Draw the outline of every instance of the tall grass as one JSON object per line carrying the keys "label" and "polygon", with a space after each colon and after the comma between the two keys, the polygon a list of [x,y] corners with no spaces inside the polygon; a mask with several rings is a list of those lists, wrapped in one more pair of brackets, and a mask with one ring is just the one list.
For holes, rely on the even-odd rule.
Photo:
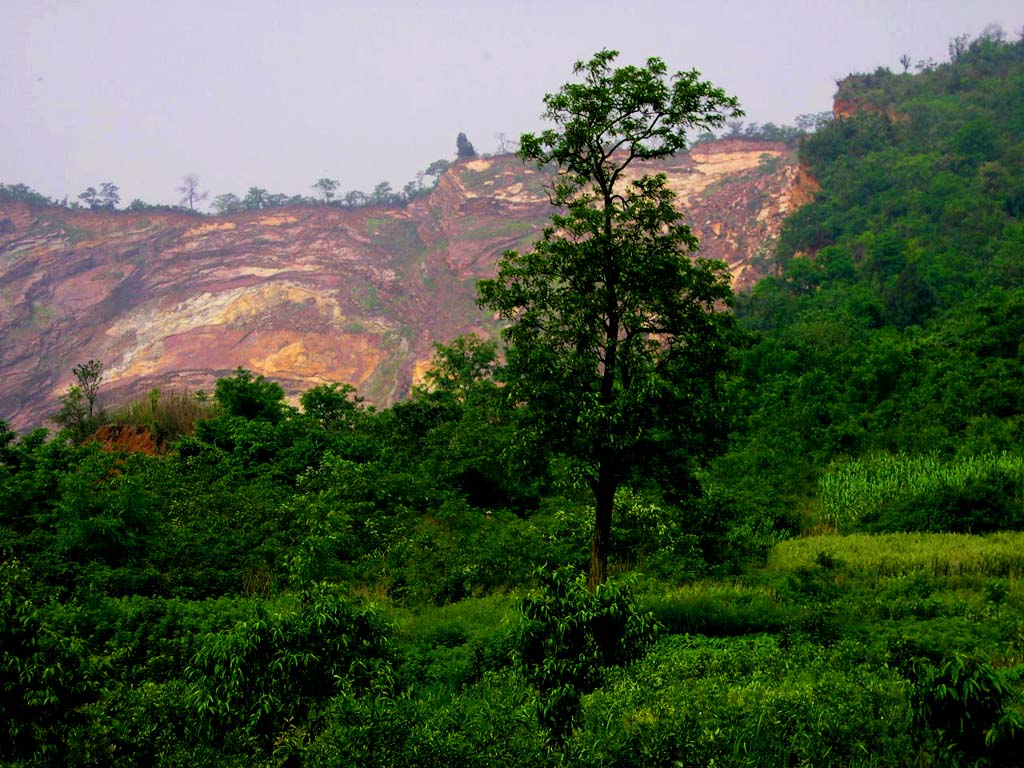
{"label": "tall grass", "polygon": [[153,389],[146,395],[107,412],[107,423],[148,427],[160,442],[172,440],[180,436],[192,434],[198,420],[215,416],[216,402],[189,392],[163,392],[158,389]]}
{"label": "tall grass", "polygon": [[823,555],[853,570],[885,577],[901,576],[919,573],[937,576],[971,575],[984,577],[1015,578],[1024,571],[1024,532],[1007,532],[982,536],[946,533],[926,533],[860,534],[798,538],[782,542],[773,549],[767,563],[767,570],[787,571],[802,567],[809,567],[822,560]]}
{"label": "tall grass", "polygon": [[764,586],[748,586],[737,583],[725,584],[703,582],[661,591],[647,596],[642,601],[643,608],[650,610],[668,633],[690,633],[724,637],[780,630],[791,618],[775,589]]}
{"label": "tall grass", "polygon": [[400,634],[415,639],[434,635],[440,627],[460,626],[467,632],[492,631],[496,628],[517,625],[521,619],[519,604],[522,595],[513,593],[491,595],[486,597],[469,599],[441,606],[426,606],[414,611],[388,602],[384,603],[385,616],[393,623]]}
{"label": "tall grass", "polygon": [[947,462],[936,456],[914,456],[882,454],[832,466],[818,481],[818,497],[822,519],[829,525],[841,530],[846,529],[888,504],[913,497],[924,497],[944,488],[963,488],[967,483],[1000,475],[1010,477],[1015,481],[1018,498],[1024,490],[1024,457],[1018,455],[989,453]]}

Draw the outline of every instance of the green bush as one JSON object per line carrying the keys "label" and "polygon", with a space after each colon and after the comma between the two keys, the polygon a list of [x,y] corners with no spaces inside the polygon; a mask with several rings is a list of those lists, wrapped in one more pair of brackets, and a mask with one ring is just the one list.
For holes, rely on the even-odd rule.
{"label": "green bush", "polygon": [[63,765],[68,759],[65,734],[83,720],[82,707],[96,699],[100,692],[102,677],[102,662],[90,655],[82,639],[69,627],[61,606],[55,603],[43,603],[32,598],[30,576],[18,561],[6,559],[0,561],[0,724],[0,762],[23,761],[27,764]]}
{"label": "green bush", "polygon": [[950,532],[978,534],[1003,530],[1024,530],[1024,499],[1021,494],[1021,480],[1009,472],[997,470],[986,476],[965,478],[960,485],[944,485],[883,504],[874,515],[865,516],[864,521],[866,529],[878,532],[914,531],[929,532]]}
{"label": "green bush", "polygon": [[538,716],[558,744],[572,728],[583,694],[595,689],[601,683],[605,667],[623,664],[641,657],[658,632],[657,622],[650,613],[641,611],[627,589],[610,582],[596,587],[593,592],[587,589],[585,576],[566,569],[552,572],[542,569],[537,572],[542,589],[523,600],[524,620],[518,644],[518,651],[522,672],[538,694]]}
{"label": "green bush", "polygon": [[889,669],[847,666],[804,642],[785,649],[763,635],[726,641],[674,636],[662,639],[642,661],[601,689],[584,698],[578,727],[566,744],[567,765],[635,766],[639,768],[700,765],[760,768],[764,766],[832,766],[836,768],[892,766],[905,766],[912,749],[910,739],[911,712],[908,685]]}
{"label": "green bush", "polygon": [[997,766],[1004,768],[1019,766],[1024,758],[1024,699],[1006,671],[996,669],[986,661],[957,654],[937,665],[923,659],[918,660],[912,673],[916,683],[915,696],[915,731],[922,757],[953,768],[961,766]]}
{"label": "green bush", "polygon": [[306,746],[302,744],[302,765],[340,765],[364,768],[437,768],[443,766],[457,768],[544,768],[559,765],[558,752],[548,748],[545,732],[533,714],[534,694],[520,676],[507,671],[486,676],[478,683],[457,692],[447,691],[420,696],[394,697],[379,695],[357,698],[345,692],[333,700],[326,716],[327,726]]}
{"label": "green bush", "polygon": [[223,738],[229,752],[268,751],[291,722],[301,726],[316,718],[318,709],[343,690],[362,691],[382,680],[390,680],[390,630],[372,608],[363,607],[325,587],[314,587],[299,594],[295,608],[273,614],[261,603],[254,603],[251,616],[228,630],[207,635],[184,675],[191,683],[188,700],[197,717],[213,735]]}

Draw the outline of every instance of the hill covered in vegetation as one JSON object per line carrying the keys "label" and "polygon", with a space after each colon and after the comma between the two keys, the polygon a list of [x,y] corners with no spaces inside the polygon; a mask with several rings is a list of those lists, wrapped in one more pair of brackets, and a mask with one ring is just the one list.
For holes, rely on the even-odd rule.
{"label": "hill covered in vegetation", "polygon": [[822,185],[818,197],[786,220],[775,255],[775,272],[737,300],[736,317],[747,333],[727,386],[728,439],[711,462],[619,488],[607,585],[590,592],[577,575],[586,564],[593,517],[579,475],[524,430],[522,409],[504,395],[496,344],[468,337],[441,347],[412,398],[374,410],[337,383],[312,387],[292,407],[280,385],[244,369],[218,379],[211,399],[157,392],[106,416],[124,435],[151,434],[161,446],[154,452],[108,450],[117,436],[94,442],[84,414],[63,434],[0,435],[0,707],[7,730],[0,759],[16,765],[612,765],[1017,766],[1024,760],[1024,434],[1024,45],[987,36],[959,48],[954,60],[913,75],[880,71],[847,79],[840,87],[842,114],[802,143],[801,160]]}
{"label": "hill covered in vegetation", "polygon": [[740,296],[737,312],[758,340],[744,357],[742,382],[738,386],[738,418],[730,474],[759,476],[793,501],[813,498],[816,479],[822,472],[877,453],[969,457],[985,452],[1019,452],[1024,436],[1024,221],[1024,46],[983,37],[961,51],[956,60],[913,75],[880,71],[842,81],[836,102],[861,110],[808,137],[800,155],[823,187],[815,201],[788,218],[776,255],[778,274],[761,282],[749,296]]}

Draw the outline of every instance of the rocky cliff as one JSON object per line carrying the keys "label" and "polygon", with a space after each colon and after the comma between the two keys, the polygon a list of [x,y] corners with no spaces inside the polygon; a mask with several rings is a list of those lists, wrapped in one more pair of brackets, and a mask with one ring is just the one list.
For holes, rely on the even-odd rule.
{"label": "rocky cliff", "polygon": [[[475,282],[492,274],[503,250],[527,248],[538,236],[551,211],[544,190],[545,176],[509,155],[461,162],[449,169],[431,194],[401,209],[301,206],[213,218],[173,212],[135,212],[32,208],[20,203],[0,203],[0,418],[20,429],[43,425],[71,381],[72,366],[94,358],[105,363],[100,401],[109,405],[158,387],[164,390],[210,390],[216,379],[241,366],[280,382],[291,396],[324,382],[351,382],[369,401],[384,404],[405,396],[433,354],[433,345],[467,332],[494,333],[494,322],[475,307]],[[692,151],[653,165],[667,174],[705,256],[727,261],[740,291],[767,271],[772,242],[786,213],[813,193],[813,182],[800,172],[791,149],[784,144],[730,140],[701,144]]]}

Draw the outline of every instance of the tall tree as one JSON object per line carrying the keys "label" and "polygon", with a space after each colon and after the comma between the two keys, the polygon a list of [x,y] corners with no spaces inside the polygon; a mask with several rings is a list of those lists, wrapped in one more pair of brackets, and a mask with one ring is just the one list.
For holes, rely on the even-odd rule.
{"label": "tall tree", "polygon": [[510,139],[503,131],[495,135],[498,142],[497,149],[498,154],[503,154],[510,153],[516,150],[517,145],[514,139]]}
{"label": "tall tree", "polygon": [[94,187],[90,186],[84,191],[78,195],[78,198],[86,205],[93,209],[99,208],[101,204],[97,191]]}
{"label": "tall tree", "polygon": [[657,470],[659,461],[671,463],[673,473],[684,474],[721,439],[717,395],[735,331],[731,315],[718,311],[732,300],[729,274],[723,263],[690,257],[698,242],[672,205],[674,197],[662,173],[626,180],[625,171],[632,163],[667,156],[685,147],[687,131],[720,127],[728,117],[741,115],[736,101],[692,71],[668,77],[662,60],[650,58],[644,67],[611,67],[618,52],[603,50],[573,70],[582,79],[546,96],[544,118],[556,128],[521,136],[519,156],[542,165],[554,163],[561,169],[550,195],[560,210],[531,253],[505,252],[496,279],[480,282],[478,302],[512,322],[505,331],[508,394],[525,406],[529,428],[543,436],[548,447],[572,460],[594,493],[595,513],[589,580],[592,587],[606,581],[614,496],[621,483]]}
{"label": "tall tree", "polygon": [[477,154],[474,147],[464,132],[460,132],[457,137],[457,157],[461,159],[464,158],[472,158],[477,156]]}
{"label": "tall tree", "polygon": [[88,404],[88,416],[90,420],[94,417],[94,406],[97,396],[103,369],[103,362],[94,359],[84,363],[77,364],[72,371],[78,385]]}
{"label": "tall tree", "polygon": [[394,193],[389,181],[382,181],[375,186],[369,197],[369,202],[374,205],[387,205],[394,202]]}
{"label": "tall tree", "polygon": [[119,188],[114,184],[110,182],[102,182],[100,188],[99,196],[101,207],[112,210],[116,208],[120,201]]}
{"label": "tall tree", "polygon": [[269,194],[267,190],[262,188],[251,187],[247,192],[242,202],[243,206],[246,210],[260,210],[267,207],[267,197]]}
{"label": "tall tree", "polygon": [[61,396],[61,410],[51,418],[57,423],[68,430],[73,441],[80,444],[97,426],[95,406],[103,368],[103,363],[94,359],[84,363],[78,363],[72,370],[76,383],[70,386],[65,394]]}
{"label": "tall tree", "polygon": [[208,192],[199,190],[199,177],[193,173],[182,177],[182,185],[176,189],[182,196],[180,202],[183,206],[187,204],[190,210],[194,210],[196,204],[206,199]]}
{"label": "tall tree", "polygon": [[450,162],[444,159],[438,159],[429,164],[422,173],[428,176],[432,176],[435,184],[449,167],[451,165]]}
{"label": "tall tree", "polygon": [[335,193],[339,186],[339,181],[324,177],[317,180],[312,187],[323,203],[329,203],[333,198]]}
{"label": "tall tree", "polygon": [[343,199],[346,206],[350,208],[358,207],[367,204],[367,198],[366,194],[358,190],[353,190],[346,192]]}
{"label": "tall tree", "polygon": [[77,197],[81,200],[93,210],[108,209],[115,209],[120,200],[119,193],[119,188],[111,182],[103,182],[100,187],[99,193],[94,187],[89,187]]}

